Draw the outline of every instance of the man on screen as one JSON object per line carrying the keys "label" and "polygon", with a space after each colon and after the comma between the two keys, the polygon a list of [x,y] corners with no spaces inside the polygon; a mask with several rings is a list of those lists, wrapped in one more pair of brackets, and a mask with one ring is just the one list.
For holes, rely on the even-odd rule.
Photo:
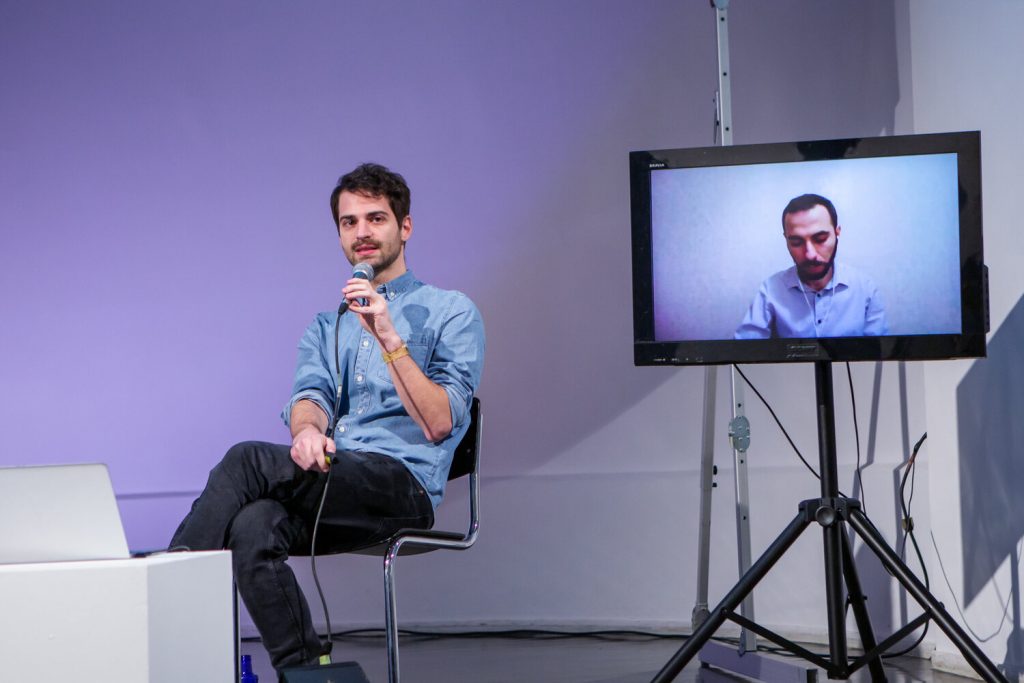
{"label": "man on screen", "polygon": [[211,472],[207,484],[171,540],[171,550],[231,549],[237,587],[276,670],[315,663],[326,648],[313,628],[309,606],[286,560],[290,555],[309,554],[315,520],[319,517],[316,553],[344,551],[368,545],[406,527],[429,528],[442,495],[455,448],[468,429],[471,400],[479,382],[484,352],[484,331],[479,312],[466,295],[422,283],[407,269],[405,245],[412,232],[409,190],[402,176],[376,164],[364,164],[340,179],[331,196],[331,209],[343,252],[351,263],[373,267],[372,281],[351,277],[342,290],[349,311],[319,313],[300,341],[293,389],[282,415],[291,432],[290,445],[250,441],[233,446]]}
{"label": "man on screen", "polygon": [[841,228],[838,222],[836,209],[829,199],[815,194],[805,194],[790,200],[782,214],[783,234],[794,266],[774,274],[763,282],[745,317],[735,333],[737,339],[842,337],[886,335],[888,331],[883,305],[876,286],[866,275],[846,264],[836,264],[836,256]]}

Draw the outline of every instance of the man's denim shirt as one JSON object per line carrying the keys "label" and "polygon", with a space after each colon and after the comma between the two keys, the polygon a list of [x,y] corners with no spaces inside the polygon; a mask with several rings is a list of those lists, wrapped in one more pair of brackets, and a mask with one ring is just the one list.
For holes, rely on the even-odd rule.
{"label": "man's denim shirt", "polygon": [[[403,462],[428,493],[435,509],[441,501],[455,448],[468,429],[471,400],[480,380],[485,346],[483,323],[478,310],[469,298],[460,292],[444,290],[424,284],[408,272],[376,289],[387,298],[390,316],[399,335],[406,341],[410,355],[429,379],[447,391],[453,428],[449,436],[438,442],[430,442],[406,411],[398,395],[376,339],[361,327],[356,313],[341,316],[339,346],[341,378],[340,416],[334,437],[338,450],[373,452],[391,456]],[[313,400],[331,417],[337,392],[334,335],[336,312],[319,313],[300,341],[293,393],[281,416],[289,425],[292,406],[301,399]]]}

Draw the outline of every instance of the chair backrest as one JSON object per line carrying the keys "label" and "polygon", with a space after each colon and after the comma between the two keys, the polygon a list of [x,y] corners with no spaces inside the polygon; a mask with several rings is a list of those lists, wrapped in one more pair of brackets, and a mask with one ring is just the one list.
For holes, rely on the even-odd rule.
{"label": "chair backrest", "polygon": [[470,426],[455,451],[451,467],[448,476],[448,481],[473,473],[477,466],[480,428],[480,398],[473,397],[470,412]]}

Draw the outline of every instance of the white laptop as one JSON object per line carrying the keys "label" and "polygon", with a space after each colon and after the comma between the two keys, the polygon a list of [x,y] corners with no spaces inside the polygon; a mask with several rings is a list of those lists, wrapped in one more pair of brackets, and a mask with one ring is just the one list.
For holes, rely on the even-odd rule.
{"label": "white laptop", "polygon": [[129,558],[129,551],[106,464],[77,464],[66,465],[17,467],[0,467],[0,564]]}

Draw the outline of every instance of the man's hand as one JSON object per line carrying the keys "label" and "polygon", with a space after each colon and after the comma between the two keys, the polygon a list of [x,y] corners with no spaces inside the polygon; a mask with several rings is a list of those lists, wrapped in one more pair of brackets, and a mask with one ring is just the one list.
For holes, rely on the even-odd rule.
{"label": "man's hand", "polygon": [[[393,350],[401,345],[402,341],[395,329],[390,316],[386,299],[376,291],[372,283],[364,279],[358,278],[349,279],[342,291],[345,298],[350,301],[350,311],[359,315],[360,324],[387,350]],[[360,305],[359,300],[364,300],[366,305]]]}
{"label": "man's hand", "polygon": [[290,452],[293,461],[304,470],[310,470],[315,468],[321,472],[327,472],[329,468],[325,455],[336,453],[336,447],[335,443],[313,427],[309,426],[302,429],[293,437],[293,442]]}
{"label": "man's hand", "polygon": [[[449,398],[444,388],[430,380],[408,353],[395,359],[388,364],[388,371],[400,399],[406,411],[420,427],[428,441],[436,442],[448,436],[452,428]],[[376,291],[372,283],[357,277],[348,281],[342,291],[346,299],[351,302],[349,310],[359,315],[360,323],[377,341],[383,352],[392,353],[400,349],[405,343],[396,331],[390,316],[386,299]],[[356,302],[360,299],[365,299],[365,306]]]}

